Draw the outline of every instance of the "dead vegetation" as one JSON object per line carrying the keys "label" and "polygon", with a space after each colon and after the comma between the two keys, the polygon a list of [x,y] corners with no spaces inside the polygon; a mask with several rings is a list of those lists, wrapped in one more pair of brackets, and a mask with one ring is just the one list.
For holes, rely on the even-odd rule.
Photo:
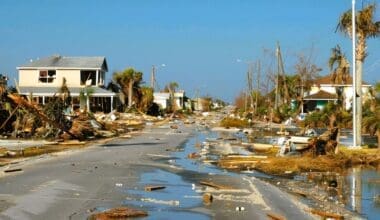
{"label": "dead vegetation", "polygon": [[243,128],[248,126],[248,122],[249,121],[240,119],[227,117],[225,118],[220,122],[220,126],[228,128],[230,127]]}
{"label": "dead vegetation", "polygon": [[380,155],[378,149],[369,149],[347,150],[345,148],[341,147],[338,154],[322,155],[315,157],[309,154],[301,157],[280,157],[270,156],[266,159],[255,160],[258,161],[248,168],[257,170],[265,173],[282,176],[293,175],[304,172],[329,172],[327,171],[341,172],[350,167],[357,165],[380,166]]}

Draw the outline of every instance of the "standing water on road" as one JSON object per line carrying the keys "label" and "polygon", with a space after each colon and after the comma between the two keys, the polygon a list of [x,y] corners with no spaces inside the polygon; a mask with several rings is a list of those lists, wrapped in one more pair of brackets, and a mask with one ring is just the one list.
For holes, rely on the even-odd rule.
{"label": "standing water on road", "polygon": [[[143,174],[140,180],[140,185],[152,185],[157,184],[166,186],[166,189],[150,192],[146,192],[143,188],[139,187],[127,191],[128,196],[124,203],[139,207],[143,207],[148,210],[151,215],[146,218],[164,218],[172,214],[183,219],[209,219],[212,215],[204,207],[202,199],[202,190],[199,190],[199,180],[215,175],[262,177],[274,179],[278,177],[272,177],[255,171],[243,172],[232,172],[219,168],[215,164],[220,155],[231,153],[246,154],[251,154],[236,143],[245,138],[240,132],[217,132],[202,128],[195,131],[189,139],[182,145],[177,147],[176,151],[172,153],[170,157],[161,159],[162,162],[174,169],[164,168],[159,168],[154,171]],[[351,172],[347,175],[344,186],[346,206],[350,209],[369,219],[376,219],[380,214],[380,187],[380,182],[371,183],[367,179],[375,179],[380,180],[378,171],[361,170],[360,172]],[[353,187],[361,187],[361,192],[352,194],[356,196],[350,196],[349,192],[354,192]],[[214,142],[218,143],[217,147],[206,144]],[[194,153],[195,157],[189,158]],[[378,200],[376,203],[376,196]]]}
{"label": "standing water on road", "polygon": [[365,217],[369,219],[380,219],[380,173],[378,170],[370,169],[364,169],[359,167],[350,169],[346,177],[346,183],[347,187],[346,196],[346,203],[349,208],[359,213]]}

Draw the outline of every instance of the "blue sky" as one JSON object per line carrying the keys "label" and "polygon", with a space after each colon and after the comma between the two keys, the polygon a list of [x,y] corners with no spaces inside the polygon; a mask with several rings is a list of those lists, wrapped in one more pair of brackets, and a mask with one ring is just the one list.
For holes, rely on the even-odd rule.
{"label": "blue sky", "polygon": [[[245,86],[246,64],[235,62],[238,58],[246,61],[261,59],[264,65],[272,62],[270,56],[264,50],[274,50],[278,40],[280,43],[284,59],[286,72],[293,73],[297,53],[310,54],[310,48],[313,47],[313,62],[323,69],[321,75],[328,74],[327,61],[332,47],[339,44],[350,59],[351,55],[350,40],[339,33],[335,33],[336,24],[341,13],[351,8],[351,0],[185,0],[30,0],[1,0],[0,13],[0,73],[6,73],[12,80],[17,77],[16,67],[32,59],[58,54],[65,56],[106,56],[109,67],[108,79],[113,72],[131,66],[143,72],[145,80],[148,84],[151,66],[165,63],[166,67],[157,69],[157,80],[161,88],[169,81],[176,81],[192,98],[198,89],[201,95],[209,95],[231,101]],[[373,83],[380,80],[380,39],[373,39],[368,42],[368,56],[365,62],[363,80]],[[380,8],[375,17],[380,21]],[[357,7],[361,7],[362,1],[357,0]],[[379,6],[380,0],[376,0]]]}

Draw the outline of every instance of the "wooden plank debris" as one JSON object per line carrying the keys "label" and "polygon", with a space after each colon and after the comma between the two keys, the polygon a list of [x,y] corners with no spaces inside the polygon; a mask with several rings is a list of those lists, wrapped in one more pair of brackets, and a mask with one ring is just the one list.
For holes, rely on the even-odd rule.
{"label": "wooden plank debris", "polygon": [[60,145],[83,145],[87,143],[84,141],[72,140],[68,140],[66,141],[57,143]]}
{"label": "wooden plank debris", "polygon": [[268,218],[272,220],[286,220],[286,218],[278,214],[270,212],[271,213],[267,213]]}
{"label": "wooden plank debris", "polygon": [[128,219],[132,217],[143,217],[148,216],[148,213],[145,211],[134,209],[127,207],[117,207],[119,208],[114,208],[103,212],[92,215],[87,219],[91,220],[108,219]]}
{"label": "wooden plank debris", "polygon": [[219,184],[214,183],[209,181],[200,181],[200,184],[206,186],[212,187],[218,189],[233,189],[232,187]]}
{"label": "wooden plank debris", "polygon": [[145,191],[153,191],[163,189],[167,188],[164,186],[145,186]]}
{"label": "wooden plank debris", "polygon": [[291,192],[293,193],[300,196],[305,197],[307,197],[307,194],[298,190],[295,190]]}
{"label": "wooden plank debris", "polygon": [[23,170],[20,168],[14,168],[16,169],[12,169],[4,170],[5,173],[18,172]]}
{"label": "wooden plank debris", "polygon": [[344,216],[332,213],[325,212],[320,210],[312,209],[309,211],[313,214],[321,216],[323,218],[330,218],[338,220],[343,220],[344,218]]}

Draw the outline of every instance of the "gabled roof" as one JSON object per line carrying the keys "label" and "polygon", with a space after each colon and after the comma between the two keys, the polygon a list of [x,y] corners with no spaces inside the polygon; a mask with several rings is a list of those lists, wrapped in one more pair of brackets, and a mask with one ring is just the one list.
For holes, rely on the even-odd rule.
{"label": "gabled roof", "polygon": [[67,57],[59,56],[55,55],[57,56],[52,56],[40,59],[35,60],[27,63],[19,67],[16,68],[19,69],[28,69],[35,68],[39,69],[43,68],[66,69],[103,69],[104,71],[108,71],[108,67],[107,65],[106,58],[104,57]]}
{"label": "gabled roof", "polygon": [[[319,86],[320,85],[332,85],[330,86],[339,85],[337,84],[333,84],[331,80],[331,75],[333,74],[329,74],[329,75],[324,76],[314,80],[313,83],[314,84]],[[343,85],[352,86],[353,82],[353,80],[351,76],[349,74],[347,81],[342,84],[338,84],[341,85]],[[370,85],[362,80],[362,84],[363,86]]]}
{"label": "gabled roof", "polygon": [[322,90],[318,91],[317,93],[307,96],[302,99],[306,100],[337,100],[337,95],[335,94],[330,93]]}

